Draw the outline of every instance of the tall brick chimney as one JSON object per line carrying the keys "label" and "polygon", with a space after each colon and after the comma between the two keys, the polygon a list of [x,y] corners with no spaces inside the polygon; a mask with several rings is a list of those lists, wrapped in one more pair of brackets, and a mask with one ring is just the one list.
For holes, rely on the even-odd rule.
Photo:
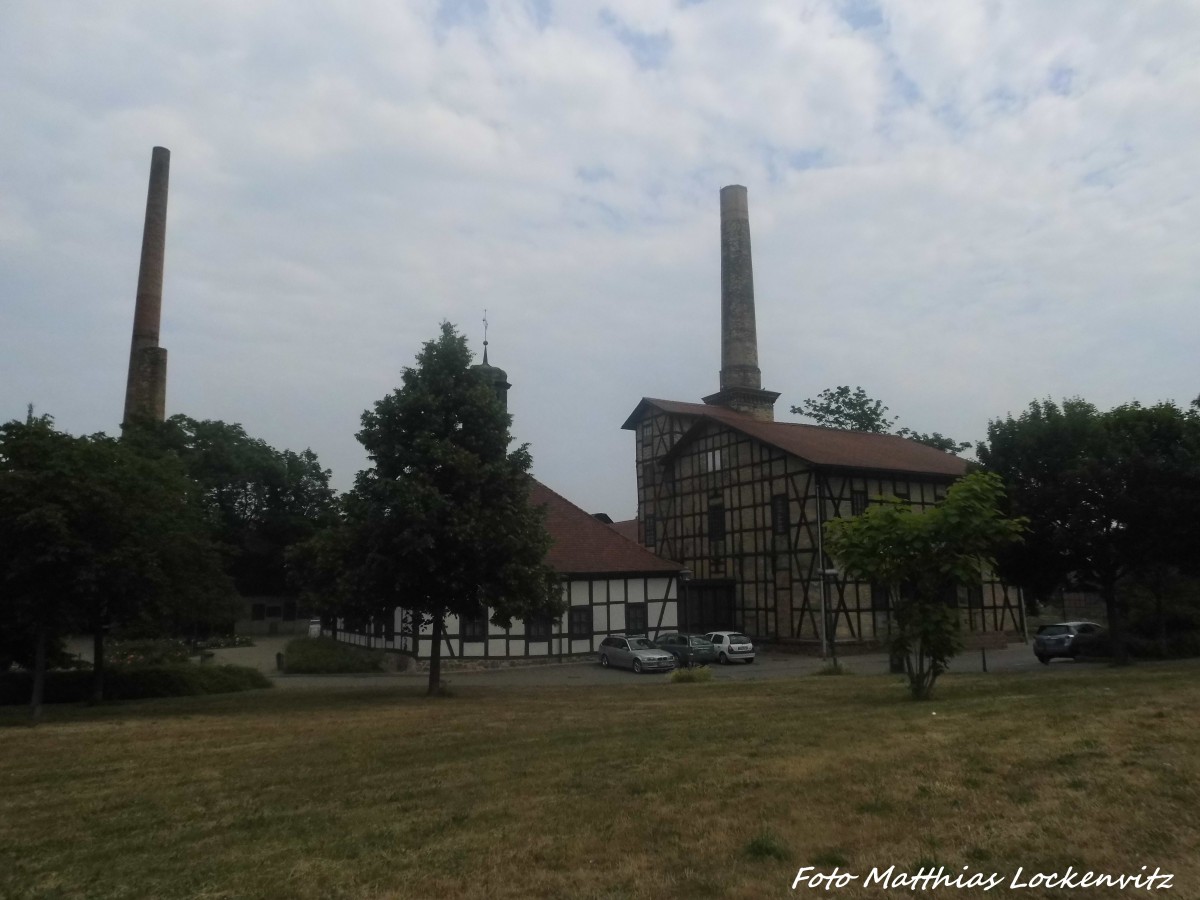
{"label": "tall brick chimney", "polygon": [[721,234],[721,277],[722,367],[720,373],[720,391],[703,398],[706,404],[728,407],[764,420],[773,421],[773,405],[779,393],[762,390],[758,360],[747,189],[740,185],[729,185],[720,190]]}
{"label": "tall brick chimney", "polygon": [[159,346],[170,155],[170,151],[162,147],[153,147],[136,300],[124,412],[123,425],[139,418],[162,422],[165,417],[167,351]]}

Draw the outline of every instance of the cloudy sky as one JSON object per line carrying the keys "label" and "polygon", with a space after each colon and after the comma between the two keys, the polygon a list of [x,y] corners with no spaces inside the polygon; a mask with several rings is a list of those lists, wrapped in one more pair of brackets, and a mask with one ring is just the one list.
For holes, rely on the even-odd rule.
{"label": "cloudy sky", "polygon": [[738,182],[749,190],[763,387],[782,392],[778,413],[834,384],[862,385],[911,427],[977,441],[991,418],[1022,410],[1032,398],[1080,395],[1104,407],[1135,399],[1188,401],[1200,392],[1200,199],[1200,5],[1192,0],[606,0],[425,0],[374,2],[17,2],[0,3],[0,420],[21,417],[30,401],[71,433],[116,432],[120,421],[151,147],[172,150],[162,342],[169,354],[168,412],[234,421],[277,447],[313,448],[344,489],[366,461],[354,437],[362,411],[387,393],[443,319],[458,324],[478,353],[487,308],[491,361],[509,371],[515,436],[531,445],[538,477],[585,508],[627,518],[635,513],[632,435],[619,427],[642,395],[696,401],[719,386],[719,187]]}

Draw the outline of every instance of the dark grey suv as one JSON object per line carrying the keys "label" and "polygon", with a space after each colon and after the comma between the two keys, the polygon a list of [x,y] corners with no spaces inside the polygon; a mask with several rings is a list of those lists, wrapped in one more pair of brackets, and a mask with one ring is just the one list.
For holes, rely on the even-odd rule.
{"label": "dark grey suv", "polygon": [[672,655],[659,649],[645,637],[637,636],[609,636],[602,641],[599,648],[600,665],[604,667],[612,666],[630,668],[637,673],[645,671],[671,671],[675,666],[675,660]]}
{"label": "dark grey suv", "polygon": [[1090,622],[1063,622],[1041,626],[1035,636],[1033,649],[1038,660],[1044,664],[1055,658],[1069,658],[1073,659],[1083,656],[1098,656],[1107,655],[1109,651],[1108,632],[1103,626]]}

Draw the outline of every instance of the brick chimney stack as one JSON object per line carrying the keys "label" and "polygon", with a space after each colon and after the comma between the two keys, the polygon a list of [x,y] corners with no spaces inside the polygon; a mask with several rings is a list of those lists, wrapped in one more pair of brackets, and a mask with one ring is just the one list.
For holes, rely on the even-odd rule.
{"label": "brick chimney stack", "polygon": [[153,147],[132,336],[123,425],[138,418],[162,422],[165,418],[167,351],[159,346],[170,155],[167,148]]}
{"label": "brick chimney stack", "polygon": [[780,394],[762,390],[758,360],[747,189],[740,185],[729,185],[720,190],[721,236],[721,281],[722,365],[720,373],[720,391],[703,399],[706,404],[728,407],[767,421],[773,421],[773,404]]}

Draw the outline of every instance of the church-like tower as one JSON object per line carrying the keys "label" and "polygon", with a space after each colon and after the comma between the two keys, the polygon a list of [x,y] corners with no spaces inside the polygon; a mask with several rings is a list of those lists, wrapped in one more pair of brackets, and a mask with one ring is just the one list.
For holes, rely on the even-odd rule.
{"label": "church-like tower", "polygon": [[146,419],[162,422],[165,417],[167,351],[159,345],[166,230],[166,222],[170,151],[162,147],[153,147],[135,309],[123,420],[124,425],[135,419]]}
{"label": "church-like tower", "polygon": [[483,343],[483,362],[472,367],[473,371],[478,372],[495,393],[503,409],[507,412],[507,394],[511,386],[507,379],[507,374],[503,369],[490,365],[488,361],[487,318],[484,319],[485,337]]}
{"label": "church-like tower", "polygon": [[767,421],[773,421],[773,406],[780,393],[762,390],[758,359],[747,189],[740,185],[729,185],[720,190],[721,238],[721,275],[722,367],[720,373],[720,391],[703,398],[705,404],[728,407]]}

